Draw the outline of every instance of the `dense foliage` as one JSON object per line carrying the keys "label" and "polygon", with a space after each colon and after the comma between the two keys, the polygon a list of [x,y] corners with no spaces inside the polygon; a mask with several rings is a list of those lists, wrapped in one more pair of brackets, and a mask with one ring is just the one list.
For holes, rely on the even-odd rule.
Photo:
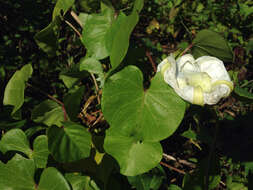
{"label": "dense foliage", "polygon": [[[48,0],[27,0],[22,2],[10,1],[0,2],[0,20],[2,27],[0,38],[0,86],[1,90],[0,125],[0,189],[31,190],[71,189],[76,190],[122,189],[153,190],[164,189],[177,190],[218,189],[239,190],[253,189],[252,119],[253,107],[252,59],[253,43],[253,3],[248,0],[208,0],[204,1],[176,0],[156,0],[152,1],[136,0],[58,0],[53,2]],[[221,100],[218,104],[201,106],[191,104],[180,98],[170,86],[164,82],[161,72],[157,72],[157,65],[165,58],[171,54],[178,57],[189,52],[196,58],[206,55],[214,56],[223,61],[234,84],[234,90],[230,96]]]}

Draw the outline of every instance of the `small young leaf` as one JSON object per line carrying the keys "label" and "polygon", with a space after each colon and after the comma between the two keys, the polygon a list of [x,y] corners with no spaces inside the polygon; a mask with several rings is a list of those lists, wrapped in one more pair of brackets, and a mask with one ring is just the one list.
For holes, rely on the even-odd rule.
{"label": "small young leaf", "polygon": [[25,134],[22,130],[18,129],[13,129],[4,134],[4,135],[1,140],[2,148],[5,150],[2,150],[3,152],[4,153],[8,151],[19,151],[25,154],[30,158],[32,157],[32,151],[30,148],[29,143]]}
{"label": "small young leaf", "polygon": [[47,132],[49,149],[55,159],[60,162],[70,162],[79,160],[87,157],[90,155],[91,141],[91,136],[90,134],[85,127],[75,123],[69,122],[64,122],[63,125],[64,127],[60,128],[55,126],[50,127]]}
{"label": "small young leaf", "polygon": [[201,30],[196,36],[196,37],[193,41],[193,47],[192,49],[194,57],[197,58],[201,56],[208,55],[216,57],[224,61],[232,61],[233,59],[233,54],[230,47],[228,45],[224,38],[217,33],[210,30],[208,30],[204,29],[206,30]]}
{"label": "small young leaf", "polygon": [[103,69],[101,63],[97,60],[96,59],[91,57],[92,58],[82,58],[80,61],[80,71],[86,70],[87,71],[91,73],[99,74],[103,73]]}
{"label": "small young leaf", "polygon": [[55,6],[53,11],[52,20],[53,20],[57,17],[55,16],[60,16],[61,10],[63,11],[63,16],[66,13],[69,8],[73,5],[75,1],[73,0],[57,0],[57,2]]}
{"label": "small young leaf", "polygon": [[34,141],[33,146],[33,157],[35,164],[37,168],[45,168],[46,166],[49,153],[48,148],[48,141],[47,136],[43,135],[39,135]]}
{"label": "small young leaf", "polygon": [[32,67],[29,63],[21,68],[21,70],[16,71],[12,77],[9,81],[5,89],[4,94],[3,104],[6,105],[10,105],[14,106],[12,113],[13,114],[23,105],[24,101],[24,92],[26,85],[26,83],[31,76],[33,71]]}
{"label": "small young leaf", "polygon": [[34,177],[35,168],[34,161],[29,159],[27,159],[18,154],[17,154],[6,164],[5,164],[0,161],[0,189],[3,190],[11,189],[14,190],[34,190],[35,186]]}
{"label": "small young leaf", "polygon": [[50,167],[48,168],[46,168],[41,175],[40,180],[38,187],[38,190],[55,190],[71,190],[68,183],[64,177],[56,168]]}
{"label": "small young leaf", "polygon": [[150,190],[150,189],[154,190],[158,190],[160,187],[162,183],[166,178],[166,174],[163,169],[159,164],[158,167],[153,168],[153,169],[146,173],[140,175],[134,176],[128,176],[128,180],[130,184],[136,188],[138,190]]}
{"label": "small young leaf", "polygon": [[35,35],[34,38],[37,44],[42,50],[48,54],[48,56],[52,57],[56,55],[56,51],[58,48],[58,36],[60,21],[61,23],[60,17],[56,17],[50,24]]}
{"label": "small young leaf", "polygon": [[234,90],[235,93],[241,97],[246,98],[252,100],[253,100],[253,94],[249,92],[245,89],[238,86],[236,86]]}
{"label": "small young leaf", "polygon": [[62,123],[60,122],[64,121],[64,114],[61,106],[57,103],[51,100],[45,100],[34,108],[32,111],[32,120],[39,123],[43,123],[48,126],[56,125],[58,126],[62,126]]}

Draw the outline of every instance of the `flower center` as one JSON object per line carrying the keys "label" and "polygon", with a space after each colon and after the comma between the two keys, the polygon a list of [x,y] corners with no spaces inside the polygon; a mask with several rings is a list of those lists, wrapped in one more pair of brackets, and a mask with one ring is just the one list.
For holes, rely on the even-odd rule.
{"label": "flower center", "polygon": [[204,92],[210,92],[212,87],[211,81],[211,77],[205,72],[186,72],[182,73],[180,73],[178,77],[178,82],[179,88],[184,88],[186,86],[200,87],[203,91]]}

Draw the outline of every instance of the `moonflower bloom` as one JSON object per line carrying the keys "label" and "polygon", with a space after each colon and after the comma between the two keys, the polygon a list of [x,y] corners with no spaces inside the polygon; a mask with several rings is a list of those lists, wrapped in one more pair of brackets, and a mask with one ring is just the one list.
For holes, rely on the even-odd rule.
{"label": "moonflower bloom", "polygon": [[233,89],[233,84],[226,70],[222,61],[215,57],[207,56],[202,56],[195,60],[191,54],[186,54],[177,59],[177,60],[171,55],[162,61],[158,66],[158,71],[163,75],[165,82],[169,84],[173,88],[177,94],[185,100],[193,104],[202,105],[207,104],[212,105],[217,103],[222,98],[226,97],[230,94]]}

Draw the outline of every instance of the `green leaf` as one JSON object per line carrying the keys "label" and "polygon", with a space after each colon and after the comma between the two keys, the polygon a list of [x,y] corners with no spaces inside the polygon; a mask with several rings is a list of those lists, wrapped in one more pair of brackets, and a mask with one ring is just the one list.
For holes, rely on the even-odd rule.
{"label": "green leaf", "polygon": [[201,56],[208,55],[216,57],[224,61],[232,61],[233,59],[233,54],[230,47],[228,45],[224,38],[217,33],[210,30],[205,30],[207,29],[203,30],[202,30],[198,33],[193,41],[193,47],[192,49],[194,57],[197,58]]}
{"label": "green leaf", "polygon": [[187,138],[190,139],[197,140],[197,134],[192,130],[190,129],[181,134],[182,136]]}
{"label": "green leaf", "polygon": [[84,71],[81,71],[79,70],[80,64],[75,64],[73,65],[69,68],[68,69],[61,72],[59,77],[64,83],[66,87],[70,89],[71,88],[78,84],[82,79],[88,76],[88,72]]}
{"label": "green leaf", "polygon": [[253,98],[253,94],[249,92],[245,89],[238,86],[237,85],[234,89],[234,92],[241,97],[246,98],[252,100]]}
{"label": "green leaf", "polygon": [[103,73],[103,69],[101,63],[97,60],[95,58],[89,57],[91,58],[82,58],[80,61],[80,71],[86,70],[87,71],[91,73],[99,74]]}
{"label": "green leaf", "polygon": [[26,85],[26,83],[31,76],[33,71],[32,67],[30,64],[26,64],[28,65],[23,66],[20,70],[16,71],[12,77],[9,81],[5,89],[4,94],[3,104],[6,105],[10,105],[14,106],[12,113],[13,114],[23,105],[24,101],[24,92]]}
{"label": "green leaf", "polygon": [[33,146],[33,157],[35,164],[37,168],[45,168],[46,166],[49,153],[48,148],[48,141],[47,136],[43,135],[39,135],[34,141]]}
{"label": "green leaf", "polygon": [[32,120],[39,123],[43,123],[48,126],[56,125],[58,126],[62,126],[62,123],[60,122],[64,121],[64,114],[61,106],[57,103],[51,100],[45,100],[34,108],[32,111]]}
{"label": "green leaf", "polygon": [[70,173],[65,176],[67,180],[68,180],[71,185],[73,190],[99,190],[99,189],[95,182],[88,176],[84,176],[76,175],[72,173]]}
{"label": "green leaf", "polygon": [[67,181],[66,180],[58,170],[52,167],[48,167],[50,168],[46,168],[41,175],[40,181],[38,186],[38,190],[71,190]]}
{"label": "green leaf", "polygon": [[68,115],[72,122],[73,121],[77,121],[78,119],[78,114],[80,110],[80,103],[83,97],[85,87],[83,86],[79,87],[81,88],[76,89],[72,92],[64,96],[63,100],[65,107],[66,111]]}
{"label": "green leaf", "polygon": [[75,123],[69,122],[65,122],[63,123],[64,127],[60,128],[55,126],[50,127],[47,132],[48,138],[49,149],[55,159],[60,162],[70,162],[79,160],[87,157],[90,155],[91,141],[91,136],[90,134],[85,127]]}
{"label": "green leaf", "polygon": [[144,5],[144,0],[135,0],[133,11],[138,11],[136,12],[140,13]]}
{"label": "green leaf", "polygon": [[185,104],[164,81],[162,75],[159,73],[155,76],[151,83],[151,87],[147,90],[144,91],[142,83],[143,79],[141,71],[134,66],[129,66],[108,79],[103,90],[102,103],[102,110],[105,117],[109,123],[110,127],[106,134],[105,143],[104,147],[107,153],[111,154],[118,162],[121,168],[121,173],[125,175],[137,175],[146,172],[157,165],[162,157],[162,149],[159,143],[159,141],[171,135],[177,128],[183,117],[185,108]]}
{"label": "green leaf", "polygon": [[126,55],[129,45],[130,36],[135,26],[138,22],[139,18],[137,11],[133,11],[131,15],[127,16],[122,13],[121,12],[117,19],[113,24],[106,36],[106,46],[108,50],[110,53],[110,60],[112,68],[112,70],[116,68],[122,61]]}
{"label": "green leaf", "polygon": [[162,183],[166,178],[166,174],[163,169],[159,164],[158,167],[154,168],[150,171],[148,173],[140,174],[142,175],[132,176],[128,176],[128,180],[130,184],[136,188],[138,190],[150,190],[150,189],[154,190],[158,190]]}
{"label": "green leaf", "polygon": [[168,190],[182,190],[179,186],[172,184],[170,186],[169,184]]}
{"label": "green leaf", "polygon": [[6,164],[5,164],[0,161],[0,189],[5,190],[34,190],[35,186],[34,178],[35,166],[33,160],[27,159],[18,154],[17,154]]}
{"label": "green leaf", "polygon": [[99,60],[104,58],[108,56],[109,54],[106,48],[105,43],[105,35],[108,30],[111,26],[112,21],[114,12],[111,8],[108,7],[104,9],[102,13],[89,15],[89,16],[85,22],[85,25],[83,26],[82,39],[83,44],[84,44],[88,51],[88,54],[95,58]]}
{"label": "green leaf", "polygon": [[185,109],[185,102],[179,97],[177,95],[171,87],[165,83],[161,74],[158,72],[151,82],[150,88],[146,90],[143,89],[143,79],[141,71],[136,66],[129,66],[108,79],[103,90],[102,103],[102,110],[105,117],[112,127],[109,128],[118,128],[123,131],[120,133],[127,136],[131,134],[141,140],[159,141],[166,138],[174,133],[183,118]]}
{"label": "green leaf", "polygon": [[32,157],[32,151],[30,148],[29,143],[25,134],[21,129],[13,129],[4,134],[4,135],[1,140],[1,143],[4,149],[3,152],[4,153],[8,151],[19,151],[25,154],[30,158]]}
{"label": "green leaf", "polygon": [[57,16],[60,16],[61,11],[63,11],[63,15],[67,12],[69,8],[73,5],[75,1],[73,0],[57,0],[57,2],[54,8],[52,17],[53,21]]}
{"label": "green leaf", "polygon": [[56,17],[49,25],[35,35],[34,38],[37,44],[42,50],[48,54],[48,56],[52,57],[56,55],[56,51],[58,48],[58,40],[59,26],[61,22],[60,18],[58,17]]}

